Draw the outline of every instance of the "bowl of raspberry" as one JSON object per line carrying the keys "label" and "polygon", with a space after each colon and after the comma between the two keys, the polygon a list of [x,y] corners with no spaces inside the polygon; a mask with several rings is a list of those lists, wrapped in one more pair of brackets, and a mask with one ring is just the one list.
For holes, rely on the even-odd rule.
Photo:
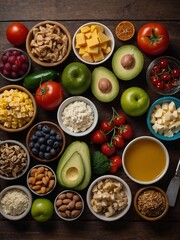
{"label": "bowl of raspberry", "polygon": [[31,66],[31,61],[29,57],[26,52],[20,49],[16,48],[8,48],[1,54],[0,61],[0,75],[5,79],[9,81],[14,82],[22,80],[27,76],[30,70]]}

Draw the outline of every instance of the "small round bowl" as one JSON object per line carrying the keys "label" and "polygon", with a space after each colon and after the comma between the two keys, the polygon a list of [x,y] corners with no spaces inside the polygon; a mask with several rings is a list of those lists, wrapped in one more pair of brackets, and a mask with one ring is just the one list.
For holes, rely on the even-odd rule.
{"label": "small round bowl", "polygon": [[[131,191],[127,183],[122,179],[116,176],[112,175],[104,175],[100,177],[99,177],[92,182],[89,187],[87,192],[86,199],[88,207],[92,214],[99,219],[105,221],[113,221],[117,220],[121,218],[127,213],[130,208],[132,200],[132,196]],[[105,201],[102,200],[102,196],[101,194],[104,194],[104,199]],[[106,213],[102,211],[107,208]],[[108,203],[108,206],[102,206],[107,203]],[[93,192],[95,196],[94,200],[93,198]],[[113,211],[114,208],[114,213]]]}
{"label": "small round bowl", "polygon": [[[29,98],[32,102],[33,110],[32,115],[28,118],[27,119],[27,123],[24,122],[24,125],[20,126],[16,127],[18,128],[12,127],[12,123],[13,122],[9,121],[2,122],[3,117],[6,121],[6,114],[2,115],[4,114],[1,115],[0,128],[0,129],[5,131],[8,132],[17,132],[22,131],[29,127],[35,119],[37,114],[37,105],[35,100],[32,94],[25,88],[21,86],[17,85],[8,85],[1,88],[0,89],[0,96],[2,95],[5,90],[10,91],[11,89],[15,90],[17,89],[18,91],[26,93],[29,97]],[[12,102],[11,100],[9,101],[5,101],[6,109],[7,111],[7,106],[11,105],[10,108],[12,107],[13,110],[14,106],[12,106]],[[17,110],[16,114],[19,114],[19,110]],[[10,115],[14,117],[15,116],[14,112],[13,114]],[[17,102],[15,102],[15,103],[17,107]],[[18,116],[18,120],[20,119]],[[29,109],[28,114],[30,111]],[[10,127],[9,125],[10,123]],[[27,104],[26,105],[27,107]],[[24,120],[24,117],[23,118]]]}
{"label": "small round bowl", "polygon": [[[156,78],[162,76],[160,71],[164,71],[164,68],[160,68],[159,65],[162,60],[166,59],[168,62],[170,67],[165,70],[165,72],[171,73],[170,69],[179,69],[180,72],[180,61],[175,58],[168,56],[162,56],[153,60],[149,65],[146,72],[146,80],[151,89],[158,94],[163,95],[172,95],[176,93],[180,90],[180,77],[179,73],[178,76],[172,79],[176,79],[176,84],[173,88],[169,89],[168,85],[172,85],[168,83],[172,82],[170,81],[165,81],[159,80],[164,83],[166,84],[163,86],[167,86],[162,88],[161,87],[157,88],[156,85],[156,83],[153,84],[151,78],[154,77],[153,68],[155,65],[157,69],[157,74],[155,74]],[[161,83],[160,87],[162,85]]]}
{"label": "small round bowl", "polygon": [[39,164],[34,166],[29,170],[29,171],[27,175],[27,185],[31,192],[38,196],[45,196],[51,193],[54,189],[56,185],[57,181],[56,175],[52,168],[51,168],[48,166],[43,164]]}
{"label": "small round bowl", "polygon": [[[162,128],[158,130],[155,124],[155,123],[159,123],[156,121],[160,121],[161,125],[162,126],[163,126],[162,119],[162,117],[157,117],[159,118],[154,117],[154,112],[156,108],[157,110],[157,106],[163,106],[163,104],[174,102],[176,107],[176,109],[180,107],[180,100],[177,98],[169,96],[168,96],[157,99],[150,107],[147,114],[147,118],[146,120],[149,131],[157,138],[164,141],[171,141],[175,140],[180,139],[180,125],[178,124],[179,120],[178,116],[177,119],[177,126],[176,128],[172,128],[172,132],[167,131],[170,129],[170,124],[169,127],[167,130],[162,130],[165,128]],[[166,125],[168,126],[167,123]],[[173,136],[172,134],[173,132]],[[161,120],[158,120],[159,119]]]}
{"label": "small round bowl", "polygon": [[122,165],[125,172],[128,177],[133,181],[140,184],[145,185],[156,183],[158,181],[164,176],[167,171],[169,164],[169,155],[167,150],[165,146],[157,139],[153,137],[147,136],[142,136],[134,139],[128,143],[123,152],[122,157]]}
{"label": "small round bowl", "polygon": [[[96,107],[92,101],[91,101],[87,98],[80,96],[74,96],[68,98],[62,102],[58,109],[57,114],[57,120],[59,124],[63,131],[67,133],[67,134],[75,137],[79,137],[87,135],[94,129],[98,121],[98,112]],[[83,111],[85,112],[89,112],[89,115],[85,116],[80,116],[82,114],[81,107],[78,106],[80,105],[73,106],[69,104],[78,104],[79,101],[81,105],[82,103],[83,105]],[[77,118],[77,114],[81,117],[75,120],[75,118]],[[65,119],[63,121],[62,116],[63,115]],[[92,110],[90,115],[90,109]],[[84,107],[84,103],[86,104]],[[76,122],[79,121],[79,123]],[[71,108],[69,107],[72,106]],[[86,126],[85,124],[86,121]]]}
{"label": "small round bowl", "polygon": [[153,186],[149,186],[139,189],[136,193],[134,199],[134,207],[139,216],[146,220],[151,221],[155,221],[159,220],[165,216],[168,211],[169,207],[169,202],[166,194],[161,188]]}
{"label": "small round bowl", "polygon": [[[14,185],[12,186],[6,187],[5,189],[1,191],[0,196],[0,212],[6,219],[13,220],[19,220],[24,218],[29,212],[31,208],[32,202],[32,197],[31,193],[26,187],[19,185]],[[8,202],[8,206],[6,206],[6,202]],[[21,212],[17,212],[20,210],[21,210]],[[19,194],[21,195],[18,196],[18,193]],[[16,192],[16,196],[15,194]],[[26,197],[27,195],[27,199]],[[22,198],[23,196],[23,200]],[[16,206],[17,204],[17,208]]]}
{"label": "small round bowl", "polygon": [[[28,132],[27,136],[26,137],[26,145],[29,152],[32,157],[36,160],[46,163],[51,162],[56,160],[60,157],[64,150],[66,143],[66,138],[64,133],[60,127],[56,124],[52,122],[46,121],[41,121],[43,122],[39,122],[33,126],[31,128]],[[50,130],[45,129],[43,132],[43,127],[48,127],[49,129]],[[53,139],[53,143],[49,142],[50,139]],[[47,153],[46,155],[44,154]]]}
{"label": "small round bowl", "polygon": [[[44,67],[53,67],[58,65],[65,61],[71,52],[72,46],[70,33],[66,27],[58,22],[54,21],[42,21],[44,22],[40,22],[34,26],[30,29],[26,39],[26,49],[28,54],[33,61],[39,65],[43,66]],[[42,37],[41,30],[40,28],[44,28],[48,35],[48,38],[50,38],[46,44],[45,43],[44,37]],[[53,42],[53,46],[57,46],[54,50],[50,47]],[[43,45],[41,42],[39,47],[38,44],[40,42],[43,41]],[[63,43],[60,44],[60,38]],[[59,38],[59,40],[55,39]]]}
{"label": "small round bowl", "polygon": [[84,201],[80,194],[75,191],[71,190],[64,190],[58,194],[54,201],[54,208],[57,215],[57,216],[66,221],[73,221],[78,219],[82,214],[84,210]]}
{"label": "small round bowl", "polygon": [[[16,82],[22,80],[27,76],[30,71],[31,67],[31,60],[25,51],[22,50],[18,48],[9,48],[2,52],[2,53],[0,61],[0,74],[2,77],[8,81],[12,82]],[[8,61],[8,66],[11,70],[8,71],[4,73],[4,65],[7,64],[7,56],[8,58],[10,57],[9,55],[14,56],[10,58],[12,59],[9,64],[9,62]],[[25,57],[22,61],[18,59],[20,55],[24,55],[22,56]],[[11,73],[15,74],[13,78],[10,73]],[[17,60],[17,62],[18,60],[17,67],[15,61]],[[14,70],[11,69],[14,68]],[[2,59],[5,58],[4,60]],[[7,53],[8,55],[6,55]],[[14,58],[16,59],[13,59]]]}
{"label": "small round bowl", "polygon": [[[12,180],[17,179],[24,175],[26,173],[30,163],[30,157],[29,153],[27,149],[23,144],[18,141],[14,140],[3,140],[5,141],[0,141],[0,151],[1,155],[0,159],[1,159],[0,167],[1,171],[0,174],[0,178],[6,180]],[[13,162],[13,168],[11,165]]]}
{"label": "small round bowl", "polygon": [[[74,52],[78,59],[87,64],[94,65],[102,64],[103,63],[109,59],[113,52],[114,51],[115,43],[114,37],[110,29],[106,26],[98,22],[89,22],[85,24],[78,28],[73,37],[72,43],[73,49]],[[87,55],[87,52],[84,52],[83,49],[86,45],[86,43],[83,44],[82,53],[81,55],[79,52],[79,46],[77,46],[77,44],[76,40],[77,34],[81,33],[81,29],[85,27],[90,27],[94,25],[99,25],[103,31],[103,32],[110,40],[108,41],[109,51],[108,50],[106,54],[106,47],[103,47],[101,53],[103,53],[104,57],[103,58],[99,57],[99,61],[96,57],[99,55],[96,53],[93,55],[95,56],[94,59],[92,54],[90,54],[90,58],[94,60],[92,62],[88,60],[89,58],[84,57],[84,58],[82,57],[84,53]],[[90,40],[92,39],[88,35],[87,39],[85,36],[85,39]],[[83,34],[87,35],[90,33],[84,32]],[[96,46],[97,47],[98,45],[98,41]],[[105,42],[104,46],[107,44]],[[95,52],[97,49],[96,47]],[[91,36],[91,33],[90,34]],[[101,55],[102,57],[102,54]]]}

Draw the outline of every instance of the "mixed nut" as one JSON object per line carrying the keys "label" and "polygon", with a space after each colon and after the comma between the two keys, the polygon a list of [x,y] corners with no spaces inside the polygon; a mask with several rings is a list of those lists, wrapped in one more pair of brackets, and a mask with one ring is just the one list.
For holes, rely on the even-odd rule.
{"label": "mixed nut", "polygon": [[23,173],[26,168],[28,163],[27,160],[27,154],[24,149],[19,146],[20,145],[14,144],[5,143],[0,145],[0,174],[5,177],[12,178],[13,178],[17,177]]}

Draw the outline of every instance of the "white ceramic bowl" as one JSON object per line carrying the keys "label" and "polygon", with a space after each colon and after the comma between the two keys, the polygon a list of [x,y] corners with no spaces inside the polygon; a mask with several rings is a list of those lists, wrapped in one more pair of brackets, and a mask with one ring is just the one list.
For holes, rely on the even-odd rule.
{"label": "white ceramic bowl", "polygon": [[[106,26],[105,25],[98,22],[89,22],[85,24],[78,28],[73,37],[72,44],[73,50],[78,59],[87,64],[94,65],[102,64],[103,63],[107,60],[109,59],[113,52],[114,51],[115,43],[114,37],[110,29]],[[104,30],[104,34],[105,32],[106,36],[110,38],[110,41],[109,46],[111,47],[111,51],[106,55],[104,59],[96,62],[91,62],[84,60],[81,56],[78,51],[78,48],[76,48],[76,37],[77,33],[79,33],[82,27],[88,26],[92,26],[90,25],[100,25]]]}
{"label": "white ceramic bowl", "polygon": [[[32,197],[31,193],[26,187],[19,185],[14,185],[12,186],[6,187],[5,189],[1,191],[0,196],[0,212],[6,219],[13,220],[19,220],[25,217],[29,212],[31,208],[32,202]],[[29,202],[28,200],[27,209],[26,207],[25,211],[18,215],[10,215],[10,214],[5,212],[4,210],[4,206],[6,205],[2,205],[2,201],[3,197],[7,194],[7,192],[15,191],[13,190],[21,191],[27,195]],[[23,202],[19,200],[18,202],[17,198],[17,196],[15,202],[20,206]],[[11,209],[15,209],[15,204],[16,203],[12,203]],[[13,210],[15,211],[17,210]],[[8,208],[9,210],[9,207]]]}
{"label": "white ceramic bowl", "polygon": [[[4,179],[5,180],[12,180],[17,179],[24,175],[26,173],[30,163],[30,157],[29,153],[27,149],[23,144],[18,141],[14,140],[3,140],[5,141],[0,141],[0,146],[3,146],[3,149],[7,148],[5,146],[7,145],[8,152],[10,147],[16,145],[20,147],[20,149],[22,149],[25,154],[26,152],[26,165],[21,172],[17,173],[16,177],[15,175],[14,177],[13,168],[12,170],[8,175],[2,174],[0,172],[0,178]],[[0,166],[4,168],[9,168],[10,166],[10,162],[8,163],[1,163]],[[2,160],[3,155],[2,151],[4,151],[5,150],[1,150],[1,155],[0,159]],[[7,155],[8,158],[7,161],[10,157],[10,153],[8,154]],[[13,157],[16,155],[12,153],[11,152],[11,156],[13,154],[12,158]],[[13,151],[15,152],[15,150],[13,147]],[[20,163],[16,164],[20,166]],[[15,164],[14,167],[16,166]],[[10,151],[12,151],[11,149]],[[22,160],[22,157],[21,158]]]}
{"label": "white ceramic bowl", "polygon": [[[73,221],[78,219],[82,214],[84,210],[84,201],[81,195],[77,192],[73,190],[72,190],[68,189],[70,190],[65,190],[59,193],[56,197],[54,201],[54,208],[57,215],[57,216],[66,221]],[[58,210],[60,206],[59,205],[57,202],[60,197],[61,196],[65,194],[67,195],[67,193],[71,193],[78,196],[79,198],[78,202],[79,201],[81,201],[82,205],[82,208],[80,209],[77,207],[73,207],[70,211],[72,212],[74,210],[79,210],[80,212],[77,216],[73,217],[71,215],[68,217],[63,216],[61,212]],[[71,199],[72,201],[70,202],[75,201],[69,197],[66,197],[66,199]],[[66,207],[68,211],[69,209],[68,204],[66,204],[67,205]],[[61,206],[65,204],[63,202]]]}
{"label": "white ceramic bowl", "polygon": [[[96,107],[93,102],[89,100],[89,99],[82,96],[72,96],[74,97],[70,97],[63,101],[59,107],[57,113],[57,120],[59,124],[63,131],[67,133],[67,134],[75,137],[79,137],[87,135],[94,129],[97,123],[98,119],[98,112]],[[78,129],[78,132],[76,132],[68,128],[64,121],[62,119],[62,115],[64,111],[64,110],[68,105],[73,103],[75,102],[78,101],[86,103],[86,107],[87,106],[89,105],[92,109],[94,118],[92,124],[85,130],[80,131],[79,127]],[[77,119],[74,122],[73,118],[71,118],[70,122],[76,127]],[[72,117],[73,117],[74,114],[75,118],[77,116],[77,112],[75,113],[74,111],[70,113],[72,113]],[[77,125],[81,126],[81,124],[83,124],[82,119],[81,117],[81,122]],[[89,123],[88,121],[87,123]],[[79,110],[78,111],[79,113]],[[70,123],[69,124],[70,126]]]}
{"label": "white ceramic bowl", "polygon": [[133,181],[140,184],[146,185],[153,184],[159,181],[165,174],[168,168],[169,164],[169,155],[167,150],[163,143],[161,142],[157,139],[153,137],[147,136],[142,136],[134,139],[130,142],[128,143],[123,152],[122,157],[122,165],[125,172],[128,177]]}
{"label": "white ceramic bowl", "polygon": [[[89,209],[93,215],[101,220],[106,221],[113,221],[117,220],[121,218],[127,213],[130,208],[132,200],[132,196],[131,191],[128,185],[124,180],[117,176],[111,175],[103,175],[94,180],[90,185],[87,192],[86,198],[87,204]],[[117,211],[114,215],[107,217],[104,213],[100,212],[98,213],[94,211],[91,203],[92,197],[92,191],[95,185],[103,181],[103,183],[106,179],[110,179],[114,181],[119,182],[123,185],[123,190],[125,193],[127,197],[128,201],[127,205],[121,210]],[[113,193],[109,194],[112,195],[112,194]]]}

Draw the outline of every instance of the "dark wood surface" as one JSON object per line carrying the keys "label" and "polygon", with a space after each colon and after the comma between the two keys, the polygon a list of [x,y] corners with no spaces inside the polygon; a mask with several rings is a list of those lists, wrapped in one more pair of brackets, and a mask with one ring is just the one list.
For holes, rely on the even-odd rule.
{"label": "dark wood surface", "polygon": [[[180,16],[179,18],[180,9],[179,0],[166,0],[162,1],[152,0],[151,1],[141,0],[136,1],[130,0],[122,1],[124,0],[87,0],[69,0],[63,1],[53,0],[49,1],[45,0],[33,0],[19,1],[1,0],[0,5],[0,51],[12,46],[7,41],[5,32],[7,27],[11,22],[20,21],[24,23],[29,29],[38,22],[44,20],[57,20],[66,26],[69,30],[72,36],[78,27],[91,20],[103,23],[109,27],[113,33],[118,22],[122,20],[131,20],[137,30],[145,23],[153,21],[157,21],[162,23],[167,27],[170,37],[171,44],[165,54],[180,58]],[[138,217],[132,204],[129,212],[121,219],[115,222],[103,222],[96,219],[90,212],[85,202],[85,211],[79,220],[71,223],[66,222],[59,220],[55,213],[50,221],[42,224],[33,220],[30,214],[23,220],[15,222],[8,221],[0,216],[0,240],[21,239],[35,240],[74,239],[79,239],[112,240],[116,239],[127,240],[156,240],[167,239],[176,240],[180,239],[180,194],[174,208],[170,208],[166,216],[161,220],[157,222],[147,222]],[[120,110],[119,98],[124,90],[131,86],[138,86],[144,88],[148,93],[152,102],[160,96],[152,92],[147,85],[145,75],[147,66],[154,57],[144,54],[145,64],[143,70],[138,77],[131,81],[127,82],[120,81],[120,91],[118,96],[113,102],[105,104],[96,100],[89,91],[83,94],[93,100],[97,107],[99,112],[99,121],[104,120],[105,117],[110,118],[111,110],[112,106]],[[180,141],[164,142],[169,152],[170,158],[170,166],[164,178],[155,185],[160,187],[165,190],[171,178],[173,177],[180,154]],[[146,125],[146,113],[142,116],[136,118],[128,117],[128,121],[132,124],[135,130],[135,137],[146,135],[151,135]],[[38,114],[35,123],[44,120],[49,120],[57,123],[56,116],[56,111],[50,113],[38,108]],[[0,131],[0,140],[7,139],[15,139],[25,143],[27,131],[17,134],[10,134]],[[133,195],[142,186],[130,181],[121,168],[117,175],[123,178],[129,185]],[[18,183],[26,185],[25,177],[17,181],[11,182],[0,180],[0,191],[8,185]],[[72,51],[66,62],[56,68],[60,74],[65,66],[69,63],[77,60]],[[58,185],[54,192],[48,197],[53,201],[57,193],[63,189]],[[0,87],[11,84],[0,77]],[[116,42],[115,50],[124,44],[115,38]],[[31,71],[39,70],[42,68],[33,63]],[[136,35],[127,43],[136,45]],[[102,65],[108,67],[111,71],[111,59]],[[67,145],[77,139],[67,136]],[[89,136],[80,139],[89,143]],[[85,201],[86,189],[81,193]],[[57,162],[50,165],[56,170]],[[31,166],[36,164],[35,160],[31,159]],[[89,67],[92,71],[94,67]],[[175,97],[180,97],[177,93]],[[119,151],[120,156],[123,151]]]}

